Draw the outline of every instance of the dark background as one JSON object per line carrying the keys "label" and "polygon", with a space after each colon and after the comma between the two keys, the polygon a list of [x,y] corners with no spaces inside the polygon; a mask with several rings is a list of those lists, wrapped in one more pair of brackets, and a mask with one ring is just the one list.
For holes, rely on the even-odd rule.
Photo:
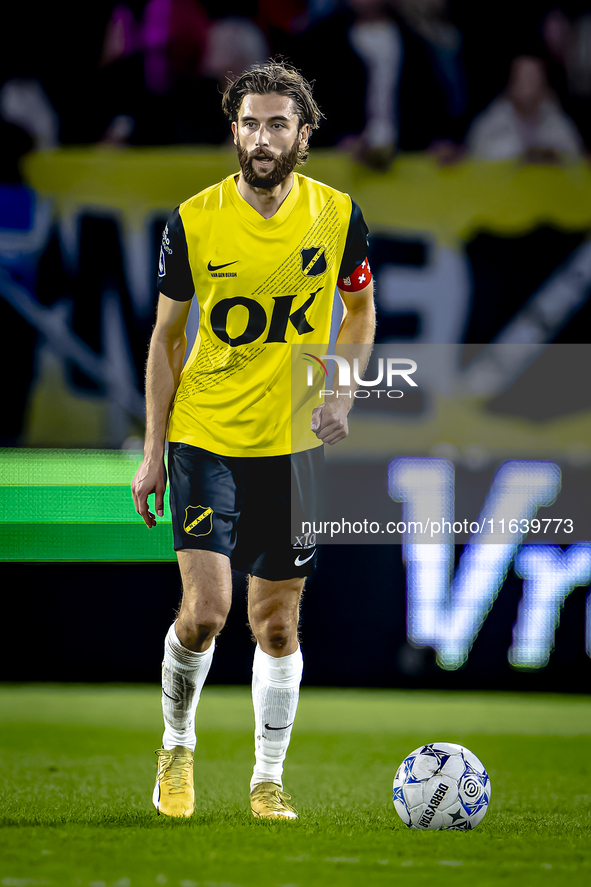
{"label": "dark background", "polygon": [[[405,578],[400,546],[326,546],[320,550],[316,573],[307,582],[302,606],[301,639],[305,665],[304,680],[309,685],[526,690],[588,693],[591,661],[585,653],[585,588],[576,588],[567,599],[556,635],[556,646],[546,669],[519,672],[509,667],[507,656],[523,582],[511,571],[478,636],[465,666],[454,673],[440,670],[430,649],[414,649],[405,639]],[[104,681],[159,682],[163,640],[180,600],[180,580],[176,563],[164,564],[0,564],[0,579],[3,589],[4,653],[0,675],[4,681]],[[211,683],[233,684],[250,683],[253,647],[247,622],[245,575],[235,573],[234,603],[226,626],[219,638],[209,679]]]}

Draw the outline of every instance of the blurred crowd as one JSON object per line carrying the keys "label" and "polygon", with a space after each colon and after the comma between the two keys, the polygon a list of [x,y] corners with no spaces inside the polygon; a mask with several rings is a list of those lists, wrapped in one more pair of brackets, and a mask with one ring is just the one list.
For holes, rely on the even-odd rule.
{"label": "blurred crowd", "polygon": [[[154,294],[137,289],[144,275],[131,270],[133,261],[143,264],[144,251],[124,250],[117,221],[80,210],[76,249],[53,222],[51,205],[23,182],[21,159],[26,153],[82,144],[116,152],[132,146],[196,145],[231,146],[229,126],[221,111],[221,95],[229,79],[256,63],[281,55],[315,82],[315,95],[325,117],[311,145],[341,151],[374,170],[388,170],[398,152],[428,152],[443,166],[471,157],[543,164],[567,164],[591,151],[591,4],[582,0],[520,0],[239,0],[63,0],[58,6],[24,1],[3,12],[5,41],[0,59],[0,323],[8,341],[18,341],[22,368],[0,397],[0,447],[21,442],[29,393],[44,342],[60,356],[71,390],[105,395],[110,402],[107,444],[117,446],[128,436],[129,415],[142,416],[140,390]],[[472,309],[453,253],[419,247],[431,263],[405,260],[407,245],[373,239],[372,265],[387,264],[392,296],[384,283],[378,303],[382,336],[403,335],[407,316],[423,333],[438,310],[435,341],[457,341],[450,329],[468,327],[467,315],[489,318],[492,300],[475,297]],[[489,281],[491,267],[502,267],[496,242],[481,279]],[[502,283],[508,315],[522,302]],[[473,341],[485,341],[492,331],[475,323]],[[546,245],[526,267],[538,266],[541,255],[556,256]],[[163,220],[153,220],[154,245],[159,243]],[[508,280],[526,279],[509,271]],[[561,235],[551,232],[560,249]],[[523,301],[531,290],[524,284]]]}
{"label": "blurred crowd", "polygon": [[108,146],[185,144],[218,145],[228,143],[229,127],[220,110],[220,95],[230,77],[271,56],[282,55],[316,82],[315,94],[326,119],[314,137],[315,145],[348,151],[372,168],[387,168],[397,151],[430,151],[444,164],[467,155],[485,158],[521,157],[530,162],[551,163],[582,155],[591,149],[591,4],[581,1],[475,3],[471,0],[151,0],[98,0],[88,5],[66,0],[57,7],[18,5],[9,14],[10,37],[0,62],[0,118],[26,132],[36,148],[49,148],[62,144],[102,144]]}

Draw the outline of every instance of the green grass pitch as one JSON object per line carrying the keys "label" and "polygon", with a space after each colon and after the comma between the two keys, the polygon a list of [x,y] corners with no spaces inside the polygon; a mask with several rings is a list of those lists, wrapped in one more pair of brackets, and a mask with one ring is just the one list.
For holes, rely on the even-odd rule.
{"label": "green grass pitch", "polygon": [[[206,687],[199,707],[196,764],[197,809],[193,819],[178,822],[156,816],[151,804],[156,749],[161,735],[159,688],[146,686],[0,686],[0,749],[2,757],[0,876],[1,887],[33,887],[39,885],[98,887],[324,887],[328,885],[535,885],[590,885],[591,877],[591,701],[586,697],[362,690],[303,690],[285,773],[285,784],[301,812],[298,822],[254,821],[248,809],[248,786],[253,760],[253,724],[249,688]],[[397,818],[390,797],[395,769],[406,754],[425,741],[451,740],[466,745],[482,759],[492,778],[492,803],[486,818],[474,832],[418,832],[407,829]]]}

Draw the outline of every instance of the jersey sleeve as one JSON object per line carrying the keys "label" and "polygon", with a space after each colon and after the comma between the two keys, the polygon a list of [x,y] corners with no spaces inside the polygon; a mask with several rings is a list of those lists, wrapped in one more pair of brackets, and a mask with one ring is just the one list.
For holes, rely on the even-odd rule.
{"label": "jersey sleeve", "polygon": [[178,206],[171,215],[163,231],[158,267],[157,286],[159,292],[171,299],[182,302],[191,300],[194,294],[194,285],[188,255],[186,236]]}
{"label": "jersey sleeve", "polygon": [[359,207],[352,199],[352,206],[345,248],[339,272],[339,279],[346,279],[360,266],[367,257],[368,253],[368,245],[367,238],[369,231]]}

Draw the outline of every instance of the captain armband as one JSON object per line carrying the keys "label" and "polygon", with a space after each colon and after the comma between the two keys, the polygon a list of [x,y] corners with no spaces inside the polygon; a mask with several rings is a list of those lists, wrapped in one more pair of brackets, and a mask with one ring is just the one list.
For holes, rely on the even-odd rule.
{"label": "captain armband", "polygon": [[340,289],[346,292],[358,292],[364,289],[372,281],[372,275],[367,257],[366,257],[363,262],[347,277],[338,279],[337,284]]}

